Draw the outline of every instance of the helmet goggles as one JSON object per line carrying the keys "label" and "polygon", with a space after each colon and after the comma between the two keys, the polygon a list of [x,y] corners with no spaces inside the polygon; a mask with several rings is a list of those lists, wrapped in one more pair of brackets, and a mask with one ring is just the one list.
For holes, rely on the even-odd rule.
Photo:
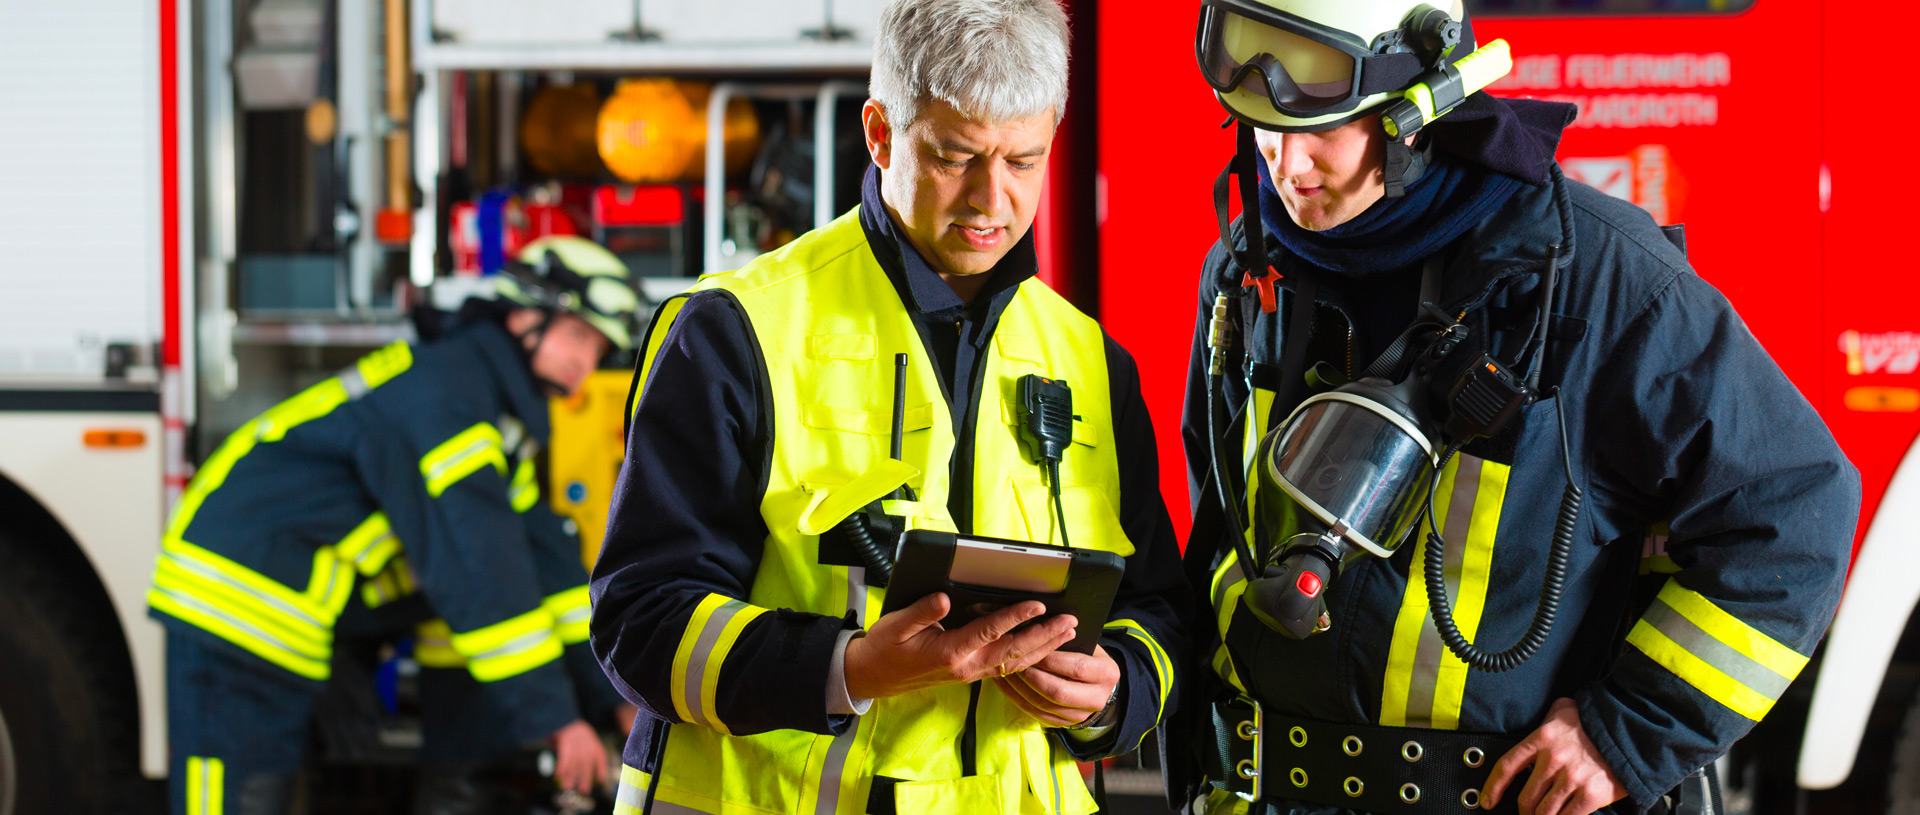
{"label": "helmet goggles", "polygon": [[1369,96],[1403,90],[1423,72],[1422,58],[1406,46],[1401,30],[1384,33],[1369,43],[1348,32],[1337,30],[1251,0],[1204,0],[1196,38],[1196,54],[1203,77],[1215,91],[1225,94],[1241,88],[1267,98],[1278,112],[1290,116],[1308,118],[1351,111]]}

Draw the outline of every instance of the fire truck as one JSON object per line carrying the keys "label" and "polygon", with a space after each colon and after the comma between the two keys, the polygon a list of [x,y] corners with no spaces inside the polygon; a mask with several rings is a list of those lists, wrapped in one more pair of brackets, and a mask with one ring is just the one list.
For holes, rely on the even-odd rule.
{"label": "fire truck", "polygon": [[[726,269],[853,204],[843,181],[863,160],[852,132],[880,0],[581,0],[563,7],[498,0],[105,0],[0,6],[0,176],[12,183],[0,225],[11,259],[0,304],[0,813],[145,811],[166,765],[163,635],[143,609],[167,514],[198,462],[247,419],[376,346],[415,337],[408,309],[458,296],[520,241],[569,229],[620,246],[649,297],[665,298],[701,271]],[[1469,0],[1481,40],[1509,39],[1516,69],[1494,92],[1575,102],[1582,110],[1559,155],[1569,174],[1686,228],[1694,267],[1732,299],[1752,330],[1826,419],[1866,483],[1853,575],[1839,615],[1813,666],[1724,766],[1735,810],[1889,811],[1920,804],[1920,642],[1912,617],[1920,587],[1920,467],[1911,451],[1920,423],[1920,281],[1882,253],[1897,210],[1899,155],[1861,78],[1893,75],[1894,48],[1863,46],[1874,5],[1826,0]],[[1233,143],[1192,59],[1195,8],[1070,0],[1075,71],[1037,228],[1043,278],[1102,321],[1134,353],[1160,431],[1164,494],[1184,535],[1187,494],[1176,433],[1198,264],[1215,236],[1208,189]],[[626,374],[610,370],[576,402],[557,405],[551,500],[579,520],[590,559],[619,453],[617,420]],[[692,137],[678,165],[662,170],[595,153],[600,141],[651,135],[669,106]],[[745,104],[758,130],[736,156],[732,111]],[[614,99],[644,95],[638,114],[606,124]]]}

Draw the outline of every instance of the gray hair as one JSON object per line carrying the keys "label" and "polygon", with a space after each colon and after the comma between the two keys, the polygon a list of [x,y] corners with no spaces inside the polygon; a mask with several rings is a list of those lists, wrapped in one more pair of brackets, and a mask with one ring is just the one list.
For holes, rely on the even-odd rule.
{"label": "gray hair", "polygon": [[869,93],[896,129],[910,125],[929,101],[944,101],[972,120],[1000,122],[1029,118],[1051,110],[1056,125],[1065,111],[1068,79],[1068,20],[1057,0],[892,0],[881,14],[875,45]]}

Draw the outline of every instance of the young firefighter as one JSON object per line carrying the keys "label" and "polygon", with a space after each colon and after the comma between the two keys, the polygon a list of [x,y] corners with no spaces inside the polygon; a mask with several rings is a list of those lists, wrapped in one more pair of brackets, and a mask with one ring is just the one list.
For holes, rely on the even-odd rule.
{"label": "young firefighter", "polygon": [[[1496,99],[1477,91],[1504,72],[1504,43],[1476,42],[1464,12],[1407,0],[1203,0],[1197,51],[1202,74],[1239,127],[1243,217],[1205,259],[1183,432],[1198,503],[1187,574],[1210,598],[1215,624],[1191,701],[1190,756],[1170,769],[1176,796],[1212,813],[1453,812],[1480,808],[1552,815],[1667,808],[1673,790],[1749,731],[1805,664],[1839,600],[1858,510],[1859,480],[1811,406],[1646,212],[1566,178],[1552,157],[1572,106]],[[1667,556],[1641,562],[1641,542],[1660,528]],[[1225,229],[1225,174],[1216,192]]]}

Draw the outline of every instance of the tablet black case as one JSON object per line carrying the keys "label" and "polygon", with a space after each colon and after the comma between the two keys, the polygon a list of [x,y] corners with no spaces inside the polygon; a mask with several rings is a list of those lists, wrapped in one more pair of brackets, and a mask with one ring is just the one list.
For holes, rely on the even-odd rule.
{"label": "tablet black case", "polygon": [[984,616],[973,609],[982,603],[996,608],[1031,599],[1040,601],[1047,606],[1046,614],[1022,625],[1022,629],[1056,614],[1071,613],[1078,621],[1076,637],[1060,649],[1090,655],[1102,632],[1126,566],[1123,557],[1113,552],[1084,549],[1065,549],[1048,545],[967,535],[968,539],[1071,552],[1073,556],[1065,591],[1051,595],[954,583],[949,578],[958,534],[916,529],[903,536],[883,605],[883,614],[899,610],[934,592],[946,592],[953,604],[942,624],[949,632]]}

